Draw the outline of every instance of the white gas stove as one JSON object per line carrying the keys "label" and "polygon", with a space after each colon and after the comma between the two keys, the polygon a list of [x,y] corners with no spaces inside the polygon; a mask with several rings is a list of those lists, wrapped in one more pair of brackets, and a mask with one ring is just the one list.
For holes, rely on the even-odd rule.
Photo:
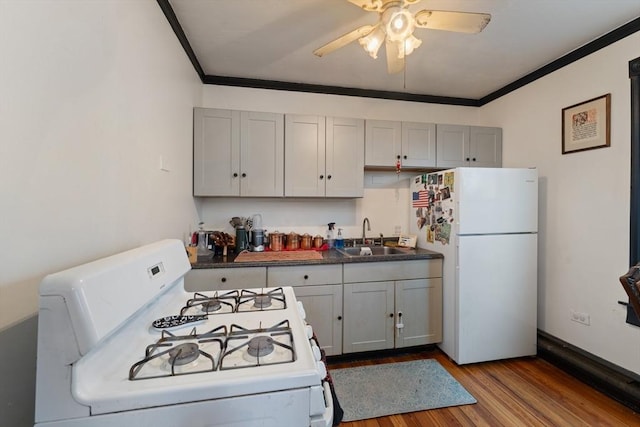
{"label": "white gas stove", "polygon": [[304,320],[304,308],[296,300],[293,288],[253,288],[214,292],[188,293],[183,290],[184,274],[191,268],[180,240],[166,240],[48,276],[40,284],[40,298],[36,400],[36,425],[41,426],[203,426],[330,426],[334,417],[331,390],[326,380],[327,373],[311,328]]}

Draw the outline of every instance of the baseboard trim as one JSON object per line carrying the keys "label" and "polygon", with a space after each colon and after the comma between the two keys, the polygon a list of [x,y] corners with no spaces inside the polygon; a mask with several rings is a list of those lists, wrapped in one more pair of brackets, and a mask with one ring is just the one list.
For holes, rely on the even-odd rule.
{"label": "baseboard trim", "polygon": [[585,383],[636,412],[640,412],[640,376],[615,365],[544,332],[539,330],[537,343],[538,349],[538,356],[563,370]]}

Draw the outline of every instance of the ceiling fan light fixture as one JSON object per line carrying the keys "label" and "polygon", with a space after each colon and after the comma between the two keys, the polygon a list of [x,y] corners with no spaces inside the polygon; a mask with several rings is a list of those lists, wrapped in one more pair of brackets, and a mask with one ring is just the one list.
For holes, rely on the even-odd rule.
{"label": "ceiling fan light fixture", "polygon": [[415,28],[415,21],[411,12],[406,9],[398,7],[390,7],[383,13],[382,20],[388,38],[392,41],[402,41],[411,36]]}
{"label": "ceiling fan light fixture", "polygon": [[360,44],[371,57],[375,59],[377,58],[377,53],[383,43],[385,39],[385,35],[383,30],[379,24],[375,29],[365,36],[359,39]]}
{"label": "ceiling fan light fixture", "polygon": [[404,47],[401,51],[404,57],[405,56],[410,55],[414,50],[421,46],[422,42],[421,40],[417,38],[413,35],[410,35],[404,42]]}

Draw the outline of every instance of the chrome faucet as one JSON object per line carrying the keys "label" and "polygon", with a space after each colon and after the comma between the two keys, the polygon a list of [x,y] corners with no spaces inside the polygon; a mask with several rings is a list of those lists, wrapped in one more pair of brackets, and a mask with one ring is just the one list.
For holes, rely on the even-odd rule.
{"label": "chrome faucet", "polygon": [[362,228],[362,243],[363,245],[366,244],[365,231],[365,224],[366,222],[368,232],[369,231],[371,231],[370,223],[368,218],[366,216],[363,221]]}

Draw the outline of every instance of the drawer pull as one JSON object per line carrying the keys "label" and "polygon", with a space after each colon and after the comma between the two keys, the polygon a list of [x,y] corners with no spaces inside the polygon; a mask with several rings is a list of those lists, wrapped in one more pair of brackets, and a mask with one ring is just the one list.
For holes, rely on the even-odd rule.
{"label": "drawer pull", "polygon": [[342,316],[338,316],[337,319],[338,320],[342,320]]}
{"label": "drawer pull", "polygon": [[303,278],[305,279],[303,280],[307,280],[309,277],[309,276],[305,274]]}
{"label": "drawer pull", "polygon": [[227,281],[227,278],[226,277],[222,277],[221,279],[221,283],[222,281],[223,283]]}

